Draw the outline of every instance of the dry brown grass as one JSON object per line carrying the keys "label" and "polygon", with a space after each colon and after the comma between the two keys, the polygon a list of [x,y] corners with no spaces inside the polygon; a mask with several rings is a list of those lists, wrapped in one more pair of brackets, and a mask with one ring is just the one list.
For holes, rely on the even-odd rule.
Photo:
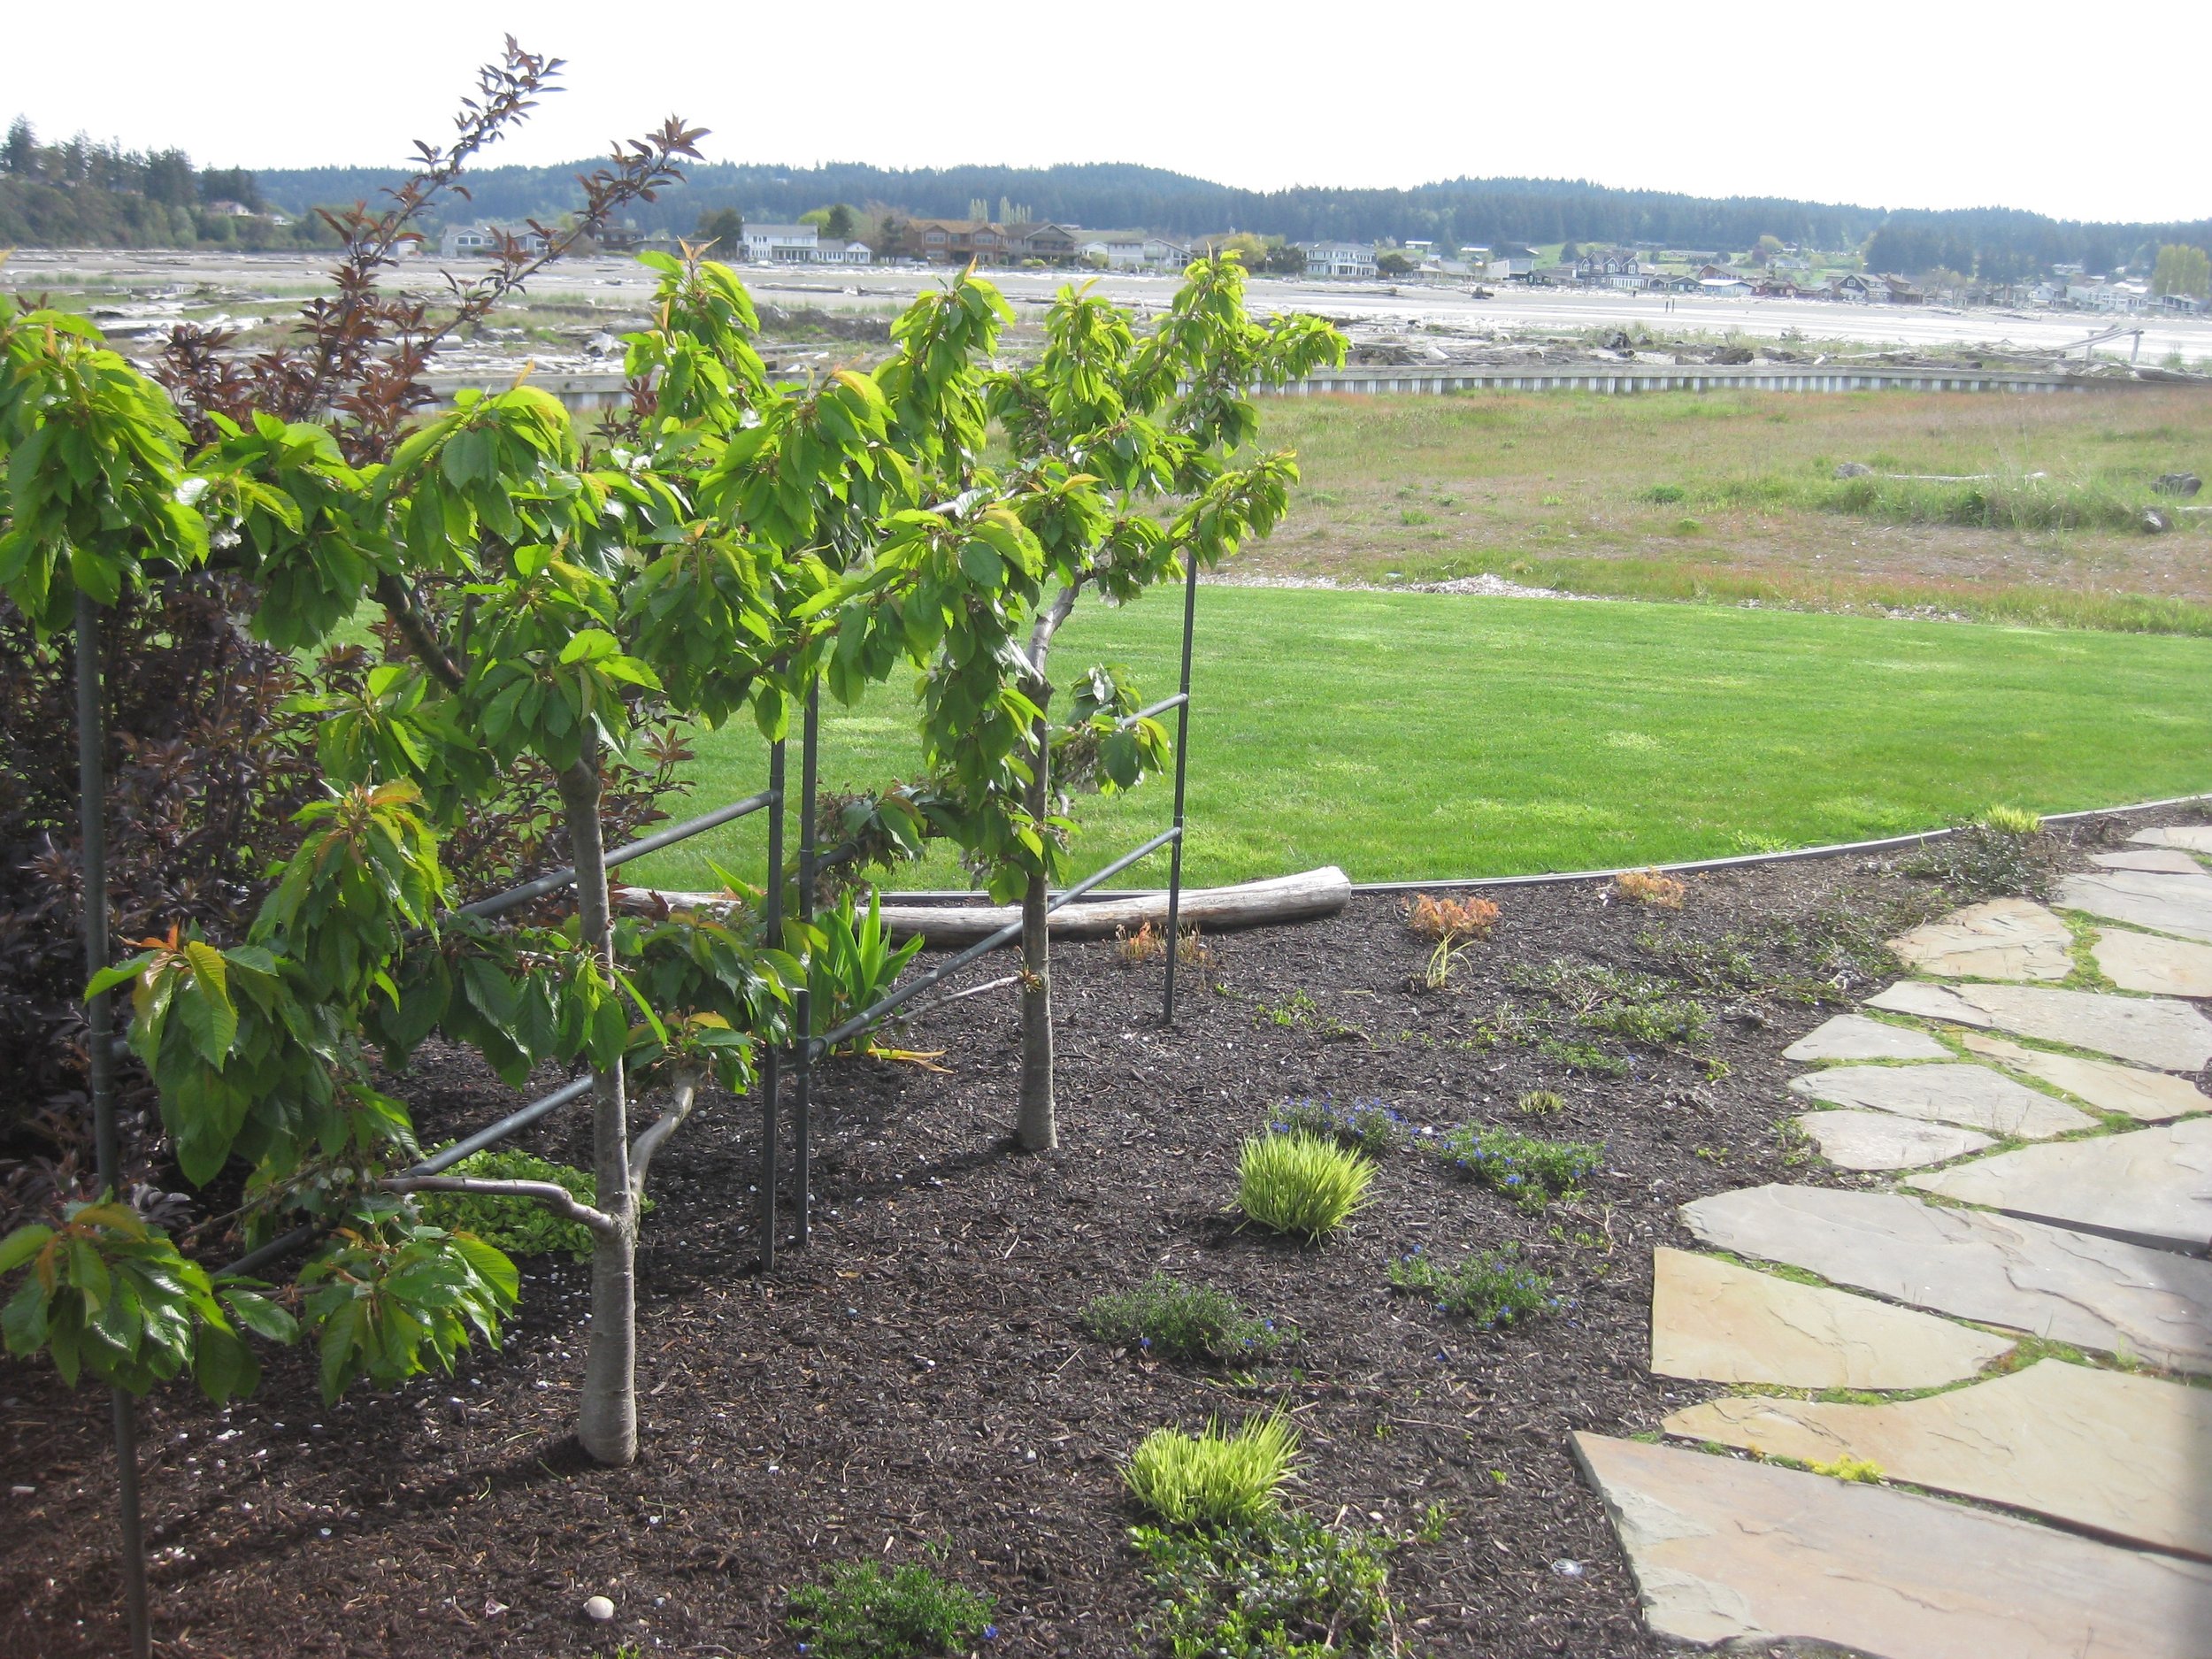
{"label": "dry brown grass", "polygon": [[1615,894],[1619,897],[1650,907],[1678,910],[1684,909],[1688,889],[1682,881],[1653,870],[1626,872],[1616,878],[1613,886]]}
{"label": "dry brown grass", "polygon": [[1422,893],[1406,903],[1402,910],[1407,924],[1418,936],[1443,944],[1473,940],[1485,936],[1502,913],[1497,904],[1478,896],[1463,900],[1438,899]]}

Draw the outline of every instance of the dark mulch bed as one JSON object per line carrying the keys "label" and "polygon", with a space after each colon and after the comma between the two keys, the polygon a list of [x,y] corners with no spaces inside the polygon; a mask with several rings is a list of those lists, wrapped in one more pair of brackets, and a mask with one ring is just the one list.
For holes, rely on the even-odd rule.
{"label": "dark mulch bed", "polygon": [[[783,1594],[830,1560],[942,1554],[944,1570],[999,1597],[997,1653],[1123,1655],[1148,1604],[1128,1548],[1117,1463],[1147,1430],[1282,1401],[1295,1408],[1308,1450],[1297,1501],[1315,1513],[1407,1529],[1432,1501],[1451,1508],[1443,1541],[1405,1548],[1393,1572],[1414,1652],[1617,1655],[1650,1654],[1624,1563],[1567,1449],[1568,1431],[1645,1432],[1696,1392],[1645,1371],[1651,1247],[1688,1241],[1674,1213],[1687,1198],[1763,1181],[1838,1179],[1781,1141],[1785,1045],[1827,1015],[1777,987],[1815,979],[1855,996],[1881,971],[1873,942],[1942,902],[1888,860],[1853,856],[1696,877],[1680,914],[1609,902],[1599,883],[1508,889],[1500,924],[1440,995],[1405,988],[1427,953],[1379,896],[1325,924],[1218,939],[1172,1033],[1156,1026],[1157,968],[1126,969],[1105,945],[1059,950],[1062,1151],[1026,1157],[1007,1148],[1016,1054],[1010,990],[926,1013],[904,1041],[946,1052],[949,1075],[872,1062],[837,1064],[818,1092],[826,1117],[815,1237],[765,1279],[753,1272],[757,1120],[750,1102],[718,1101],[666,1156],[641,1257],[641,1458],[624,1471],[588,1467],[568,1438],[584,1340],[585,1275],[565,1263],[534,1263],[506,1351],[476,1356],[458,1376],[323,1406],[306,1353],[277,1356],[257,1401],[219,1415],[180,1388],[142,1408],[157,1639],[169,1654],[389,1655],[789,1653]],[[1532,1217],[1411,1150],[1388,1159],[1371,1210],[1325,1248],[1286,1248],[1225,1220],[1238,1143],[1276,1101],[1319,1092],[1389,1101],[1417,1125],[1489,1120],[1606,1144],[1605,1169],[1582,1198]],[[0,1652],[58,1656],[119,1648],[105,1401],[9,1365],[0,1448],[12,1495],[0,1546]],[[1508,976],[1555,960],[1682,976],[1691,959],[1654,951],[1653,934],[1705,946],[1737,935],[1755,972],[1700,987],[1712,1036],[1689,1053],[1600,1045],[1633,1064],[1623,1078],[1577,1074],[1528,1038],[1578,1038],[1555,1004]],[[1305,1334],[1283,1362],[1244,1379],[1150,1363],[1085,1340],[1074,1318],[1088,1297],[1164,1269],[1217,1285]],[[1569,1306],[1520,1329],[1479,1333],[1386,1288],[1389,1260],[1418,1244],[1446,1256],[1511,1240],[1555,1278]],[[426,1136],[487,1121],[513,1099],[460,1056],[413,1081]],[[2145,824],[2202,817],[2157,811],[2069,826],[2040,845],[2062,866]],[[588,1164],[580,1115],[535,1131],[533,1149]],[[1540,1086],[1565,1095],[1564,1113],[1540,1124],[1516,1118],[1516,1097]],[[619,1604],[614,1625],[588,1626],[580,1605],[603,1591]],[[1513,1036],[1508,1002],[1538,1023]]]}

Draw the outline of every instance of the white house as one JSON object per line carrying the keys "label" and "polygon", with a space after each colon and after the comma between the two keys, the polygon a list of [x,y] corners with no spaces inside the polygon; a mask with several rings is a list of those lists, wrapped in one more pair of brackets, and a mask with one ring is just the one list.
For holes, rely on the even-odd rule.
{"label": "white house", "polygon": [[2132,313],[2145,309],[2148,297],[2145,284],[2093,280],[2084,282],[2069,281],[2065,296],[2069,303],[2082,309],[2112,312]]}
{"label": "white house", "polygon": [[517,243],[533,256],[545,252],[548,243],[545,236],[526,226],[498,226],[484,223],[446,227],[441,238],[441,256],[447,258],[494,257],[501,245],[503,236]]}
{"label": "white house", "polygon": [[1536,261],[1528,257],[1506,257],[1491,258],[1486,262],[1486,273],[1488,280],[1528,281],[1532,277]]}
{"label": "white house", "polygon": [[1111,269],[1180,270],[1190,263],[1190,249],[1161,237],[1133,233],[1096,232],[1080,244],[1077,251],[1088,260],[1102,261]]}
{"label": "white house", "polygon": [[873,251],[868,244],[856,241],[843,242],[833,240],[824,240],[818,242],[816,257],[822,264],[866,265],[872,264],[874,257]]}
{"label": "white house", "polygon": [[803,224],[786,225],[746,223],[742,233],[747,260],[757,263],[789,264],[810,263],[816,259],[819,245],[817,227]]}
{"label": "white house", "polygon": [[1294,244],[1304,257],[1304,270],[1307,276],[1327,278],[1374,278],[1379,273],[1372,247],[1340,241],[1302,242]]}
{"label": "white house", "polygon": [[1723,297],[1747,297],[1752,296],[1754,290],[1750,283],[1740,278],[1717,277],[1713,278],[1701,278],[1698,282],[1698,291],[1707,296]]}

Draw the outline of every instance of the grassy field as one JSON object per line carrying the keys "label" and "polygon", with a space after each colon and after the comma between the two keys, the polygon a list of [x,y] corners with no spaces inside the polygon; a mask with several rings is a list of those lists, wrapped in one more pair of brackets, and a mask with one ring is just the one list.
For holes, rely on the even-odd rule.
{"label": "grassy field", "polygon": [[[2212,634],[2212,513],[2178,513],[2174,533],[2153,538],[2134,526],[2158,474],[2185,470],[2212,478],[2212,397],[2199,388],[2052,396],[1678,394],[1615,397],[1546,394],[1291,400],[1266,404],[1265,441],[1298,449],[1307,479],[1290,522],[1240,566],[1248,572],[1385,583],[1429,581],[1484,572],[1577,592],[1646,598],[1743,600],[1826,610],[1932,614],[2038,624]],[[1837,464],[1853,460],[1885,474],[1990,475],[1961,482],[1833,478]]]}
{"label": "grassy field", "polygon": [[[1334,862],[1364,879],[1583,868],[1728,854],[1911,831],[2001,802],[2048,812],[2212,789],[2212,641],[1896,620],[1747,609],[1208,587],[1202,595],[1192,757],[1190,877],[1223,883]],[[1127,664],[1149,695],[1172,689],[1179,608],[1164,595],[1123,611],[1079,610],[1055,653],[1061,683],[1097,659]],[[911,708],[902,685],[826,721],[825,786],[876,783],[913,771]],[[1076,865],[1091,869],[1165,826],[1170,796],[1156,783],[1118,801],[1085,801]],[[763,867],[756,819],[631,866],[630,878],[679,887],[709,882],[708,857],[754,873]],[[702,807],[759,788],[765,749],[748,726],[703,738],[697,773]],[[950,859],[933,859],[902,884],[963,886]],[[1154,885],[1165,869],[1160,856],[1132,871],[1129,885]]]}

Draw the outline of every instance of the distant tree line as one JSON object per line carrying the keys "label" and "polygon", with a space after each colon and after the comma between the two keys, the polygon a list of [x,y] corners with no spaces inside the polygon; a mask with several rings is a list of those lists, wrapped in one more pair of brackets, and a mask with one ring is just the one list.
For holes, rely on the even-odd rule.
{"label": "distant tree line", "polygon": [[[1704,198],[1673,193],[1609,188],[1578,180],[1459,178],[1405,189],[1298,188],[1257,193],[1133,164],[1073,164],[1033,170],[986,165],[899,171],[848,163],[812,168],[726,163],[697,166],[687,181],[634,210],[638,230],[689,236],[704,219],[726,210],[753,221],[794,222],[829,204],[858,204],[857,218],[973,217],[978,207],[1094,228],[1142,228],[1189,237],[1235,231],[1293,240],[1427,241],[1447,247],[1651,242],[1719,252],[1753,249],[1764,237],[1831,251],[1865,249],[1870,267],[1911,273],[1942,268],[2003,282],[2073,261],[2093,272],[2153,263],[2160,245],[2212,242],[2212,223],[2082,223],[2012,210],[1900,211],[1763,197]],[[575,200],[574,166],[503,166],[476,173],[471,215],[502,221],[557,219]],[[312,204],[373,200],[399,173],[377,167],[263,170],[257,183],[270,203],[303,219]]]}
{"label": "distant tree line", "polygon": [[182,150],[136,152],[79,134],[65,142],[42,144],[28,119],[18,116],[0,142],[0,244],[125,247],[234,245],[253,248],[336,245],[336,236],[311,215],[299,214],[285,224],[272,216],[254,174],[246,169],[196,167]]}

